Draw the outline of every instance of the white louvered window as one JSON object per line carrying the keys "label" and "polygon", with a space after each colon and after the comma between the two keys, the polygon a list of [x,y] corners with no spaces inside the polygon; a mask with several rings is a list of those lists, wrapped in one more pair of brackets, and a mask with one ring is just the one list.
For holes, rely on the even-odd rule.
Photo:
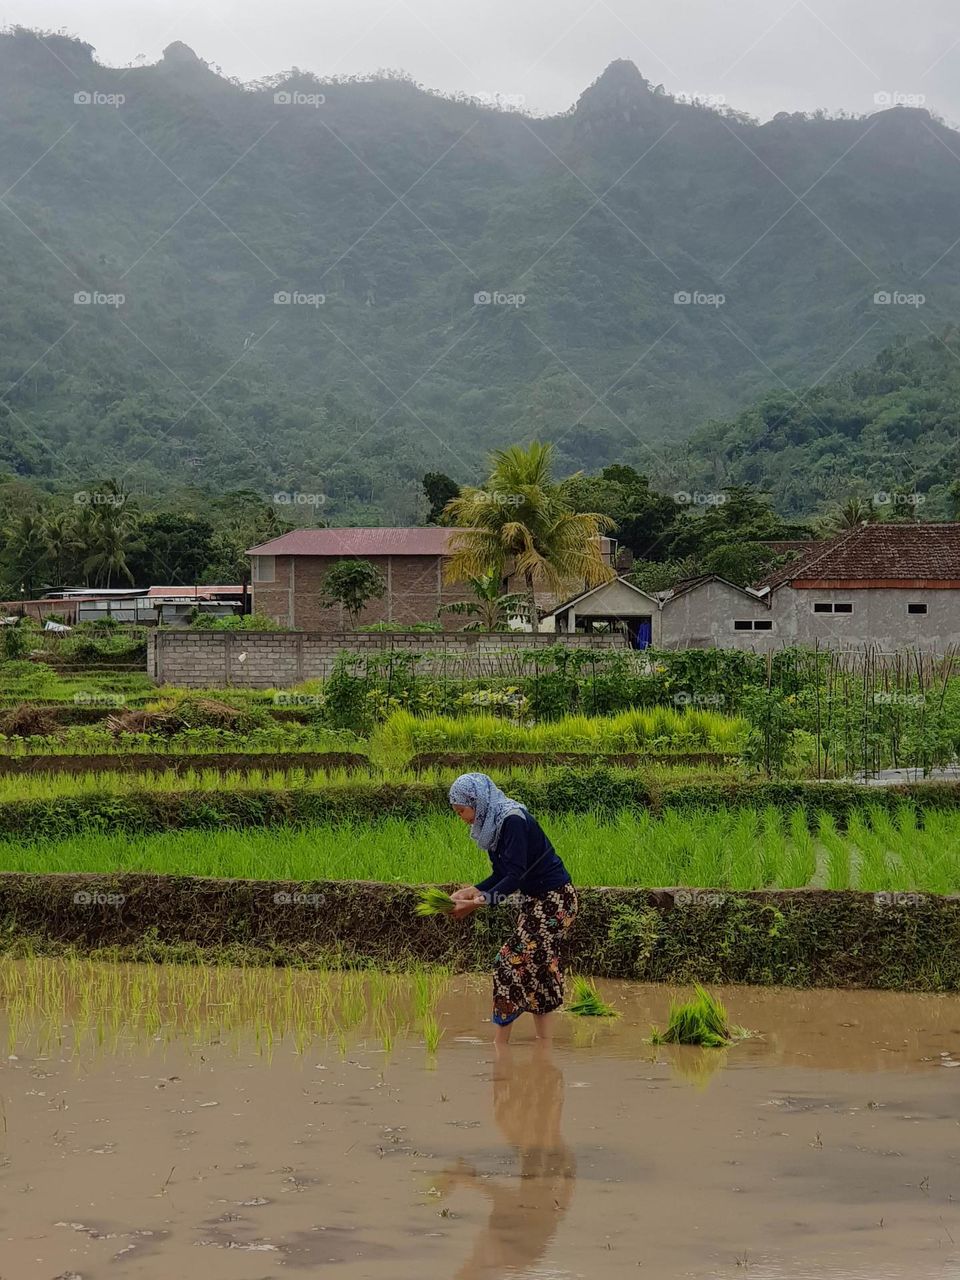
{"label": "white louvered window", "polygon": [[276,557],[272,555],[260,555],[253,557],[253,581],[257,583],[271,583],[275,581]]}

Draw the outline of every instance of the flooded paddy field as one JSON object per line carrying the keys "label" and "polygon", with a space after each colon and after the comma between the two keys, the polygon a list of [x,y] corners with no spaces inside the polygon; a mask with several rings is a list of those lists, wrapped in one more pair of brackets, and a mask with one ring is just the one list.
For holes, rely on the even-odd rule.
{"label": "flooded paddy field", "polygon": [[749,1276],[770,1280],[923,1280],[960,1274],[960,997],[718,987],[733,1020],[757,1034],[725,1050],[650,1046],[650,1025],[665,1022],[673,988],[610,982],[598,985],[622,1016],[610,1022],[562,1017],[553,1051],[539,1051],[522,1019],[507,1057],[493,1057],[486,979],[438,974],[370,975],[221,970],[34,960],[0,963],[0,1275],[5,1280],[171,1280],[261,1280],[315,1274],[354,1280],[569,1280]]}

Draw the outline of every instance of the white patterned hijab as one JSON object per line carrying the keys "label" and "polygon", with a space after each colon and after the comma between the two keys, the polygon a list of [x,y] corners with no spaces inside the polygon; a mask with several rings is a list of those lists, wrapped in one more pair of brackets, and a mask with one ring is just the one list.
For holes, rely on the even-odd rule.
{"label": "white patterned hijab", "polygon": [[496,846],[504,820],[515,814],[526,815],[528,811],[524,805],[508,797],[487,775],[477,772],[460,775],[449,788],[449,803],[475,808],[475,818],[470,831],[471,837],[480,848],[488,852]]}

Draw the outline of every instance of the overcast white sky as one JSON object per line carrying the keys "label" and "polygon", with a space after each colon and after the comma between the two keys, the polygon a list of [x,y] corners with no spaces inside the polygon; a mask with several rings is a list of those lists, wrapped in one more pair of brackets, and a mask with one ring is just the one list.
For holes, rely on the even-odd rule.
{"label": "overcast white sky", "polygon": [[876,94],[913,94],[952,123],[960,121],[960,7],[957,0],[648,0],[151,0],[0,0],[0,23],[65,30],[95,45],[100,62],[124,66],[140,55],[154,62],[168,43],[180,39],[225,73],[248,80],[296,66],[322,75],[361,73],[387,67],[405,70],[427,86],[447,91],[522,95],[528,108],[539,113],[565,110],[611,60],[631,58],[647,78],[673,92],[721,96],[730,105],[766,120],[778,110],[844,109],[857,112],[875,111]]}

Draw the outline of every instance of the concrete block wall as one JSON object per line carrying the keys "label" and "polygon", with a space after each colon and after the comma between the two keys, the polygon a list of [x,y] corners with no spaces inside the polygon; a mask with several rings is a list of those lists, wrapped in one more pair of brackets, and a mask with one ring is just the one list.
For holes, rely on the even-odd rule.
{"label": "concrete block wall", "polygon": [[395,652],[422,654],[422,672],[454,677],[513,676],[526,669],[521,660],[524,653],[559,642],[571,647],[600,649],[623,648],[626,642],[623,636],[556,636],[548,634],[514,633],[495,634],[463,633],[454,634],[323,632],[233,632],[161,630],[148,635],[147,672],[156,683],[191,688],[251,688],[290,687],[305,680],[328,678],[341,651],[359,655]]}

